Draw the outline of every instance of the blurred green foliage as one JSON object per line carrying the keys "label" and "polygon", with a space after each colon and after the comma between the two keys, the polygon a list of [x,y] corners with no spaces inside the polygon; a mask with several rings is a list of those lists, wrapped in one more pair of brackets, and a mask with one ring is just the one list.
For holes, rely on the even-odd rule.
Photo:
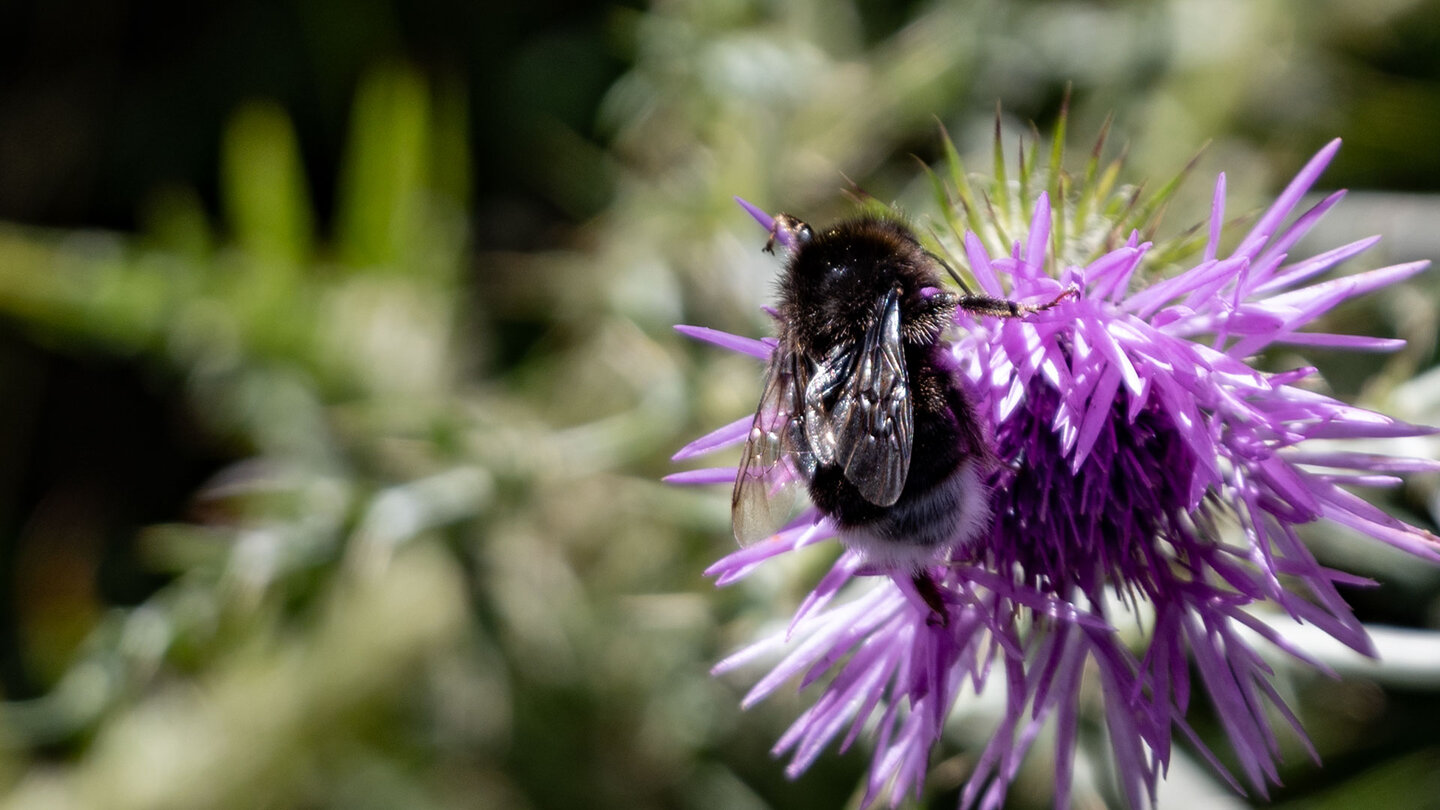
{"label": "blurred green foliage", "polygon": [[[745,361],[681,342],[668,327],[683,320],[759,335],[774,267],[731,194],[820,221],[844,211],[846,180],[923,218],[937,215],[930,182],[908,155],[939,164],[943,122],[969,165],[985,165],[998,100],[1009,136],[1052,127],[1066,86],[1074,87],[1069,131],[1084,145],[1114,116],[1109,158],[1128,153],[1121,183],[1172,177],[1209,140],[1198,174],[1229,171],[1232,211],[1246,211],[1330,136],[1348,139],[1326,184],[1429,193],[1440,187],[1440,155],[1433,148],[1440,4],[1415,0],[872,3],[661,2],[646,8],[400,6],[316,2],[216,11],[186,74],[124,89],[144,114],[74,141],[96,151],[95,202],[24,206],[60,180],[0,156],[0,178],[28,179],[0,197],[11,224],[0,226],[0,390],[12,416],[0,434],[0,684],[0,806],[17,808],[464,807],[854,807],[864,752],[829,755],[795,783],[766,752],[805,698],[739,712],[740,684],[709,679],[710,662],[787,615],[826,563],[826,549],[719,593],[699,573],[730,542],[725,497],[658,484],[684,439],[753,409],[759,371]],[[1296,748],[1280,803],[1337,807],[1381,789],[1395,808],[1430,802],[1437,687],[1396,686],[1382,669],[1354,668],[1337,684],[1282,670],[1328,765],[1316,770]],[[1341,311],[1342,330],[1410,337],[1413,347],[1378,369],[1372,358],[1313,356],[1339,388],[1413,421],[1440,423],[1434,364],[1435,280]],[[1316,533],[1326,558],[1388,584],[1353,596],[1367,619],[1425,629],[1436,625],[1440,575],[1347,538]],[[1338,211],[1392,234],[1392,261],[1431,256],[1434,228],[1390,229],[1399,210],[1424,223],[1434,197],[1356,196]],[[48,155],[32,95],[0,96],[0,140],[69,167],[65,139]],[[968,768],[964,743],[984,733],[983,707],[958,721],[925,803],[950,807]],[[1387,501],[1419,522],[1434,511],[1436,481],[1419,481]],[[1182,233],[1210,203],[1199,183],[1177,194],[1165,223]],[[1033,763],[1011,799],[1018,807],[1048,803],[1044,762]],[[1176,797],[1214,780],[1186,759],[1172,779]],[[1098,803],[1106,789],[1100,760],[1079,787]],[[154,121],[214,113],[215,124],[167,129]],[[75,17],[74,30],[94,32],[106,21]],[[41,70],[36,93],[60,85]],[[203,104],[175,104],[182,86]]]}

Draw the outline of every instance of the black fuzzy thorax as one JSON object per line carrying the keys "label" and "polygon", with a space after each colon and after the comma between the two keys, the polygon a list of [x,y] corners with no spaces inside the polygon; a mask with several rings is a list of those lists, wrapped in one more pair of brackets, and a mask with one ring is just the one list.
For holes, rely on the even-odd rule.
{"label": "black fuzzy thorax", "polygon": [[805,355],[818,358],[842,342],[858,342],[878,316],[877,304],[891,288],[901,288],[902,327],[907,343],[934,343],[953,313],[930,304],[920,291],[940,286],[936,263],[904,225],[885,219],[864,218],[843,222],[814,235],[811,241],[795,249],[781,283],[781,318],[789,330],[793,345]]}

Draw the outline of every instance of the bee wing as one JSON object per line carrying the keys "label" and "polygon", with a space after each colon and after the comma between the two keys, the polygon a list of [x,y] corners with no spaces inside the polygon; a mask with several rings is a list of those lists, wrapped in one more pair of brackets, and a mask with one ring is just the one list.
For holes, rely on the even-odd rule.
{"label": "bee wing", "polygon": [[833,349],[810,382],[805,393],[805,425],[809,445],[818,463],[840,465],[846,477],[869,503],[890,507],[898,500],[908,475],[913,441],[913,412],[900,328],[899,293],[893,289],[878,301],[878,316],[858,344],[849,344]]}
{"label": "bee wing", "polygon": [[803,499],[798,485],[813,477],[815,462],[805,439],[800,394],[804,390],[807,375],[804,361],[786,348],[783,340],[768,366],[762,396],[743,450],[732,496],[732,521],[735,537],[742,546],[748,546],[772,534],[798,512]]}

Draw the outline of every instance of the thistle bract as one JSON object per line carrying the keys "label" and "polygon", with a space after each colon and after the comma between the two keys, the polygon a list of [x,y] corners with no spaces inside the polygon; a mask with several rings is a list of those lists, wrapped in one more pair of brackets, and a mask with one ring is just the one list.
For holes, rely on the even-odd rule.
{"label": "thistle bract", "polygon": [[[1340,146],[1336,140],[1317,153],[1231,251],[1221,251],[1226,177],[1216,180],[1209,226],[1184,264],[1180,244],[1156,245],[1144,234],[1165,193],[1145,204],[1109,188],[1115,173],[1090,167],[1073,193],[1054,153],[1047,188],[1032,195],[1000,178],[979,194],[951,152],[950,187],[935,182],[959,247],[951,256],[984,294],[1036,304],[1074,284],[1081,294],[1025,320],[961,316],[952,346],[955,363],[1003,464],[990,480],[993,521],[983,537],[929,568],[949,616],[937,623],[908,574],[860,578],[860,560],[845,552],[804,602],[785,633],[742,650],[715,668],[727,672],[780,648],[789,651],[745,698],[757,702],[797,675],[803,687],[822,682],[814,702],[775,746],[798,775],[834,742],[844,749],[867,727],[875,736],[866,801],[897,803],[922,785],[929,755],[963,686],[1003,685],[1004,710],[963,791],[962,804],[998,807],[1030,746],[1047,724],[1055,729],[1055,804],[1068,804],[1079,724],[1081,683],[1097,684],[1118,790],[1132,808],[1152,803],[1177,733],[1192,743],[1237,790],[1243,783],[1262,795],[1278,778],[1279,743],[1269,717],[1281,717],[1304,739],[1255,644],[1269,644],[1321,668],[1256,615],[1259,607],[1315,626],[1360,653],[1372,654],[1370,640],[1336,588],[1364,580],[1320,566],[1296,532],[1300,525],[1326,519],[1430,561],[1440,561],[1440,545],[1432,534],[1392,518],[1345,487],[1391,481],[1396,473],[1440,468],[1434,461],[1314,447],[1309,441],[1414,436],[1434,432],[1335,400],[1306,387],[1312,367],[1265,373],[1246,361],[1277,343],[1383,352],[1399,341],[1301,330],[1343,301],[1414,276],[1426,263],[1401,264],[1324,281],[1315,278],[1374,244],[1369,238],[1307,258],[1291,259],[1290,250],[1344,194],[1333,193],[1297,215],[1298,205]],[[727,556],[708,569],[723,585],[742,578],[766,559],[833,536],[828,521],[815,514],[770,539]],[[1243,770],[1232,777],[1186,725],[1185,713],[1198,689],[1207,693]],[[739,442],[750,424],[748,416],[684,448],[681,459]],[[765,343],[684,326],[685,333],[763,358]],[[730,482],[735,471],[720,468],[672,476],[685,482]],[[1123,638],[1117,627],[1132,614],[1146,617],[1143,639]]]}

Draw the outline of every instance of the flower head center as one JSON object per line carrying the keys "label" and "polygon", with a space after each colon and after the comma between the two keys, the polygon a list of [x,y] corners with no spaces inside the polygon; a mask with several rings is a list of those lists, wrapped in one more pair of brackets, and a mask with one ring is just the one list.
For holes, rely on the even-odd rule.
{"label": "flower head center", "polygon": [[1077,589],[1096,599],[1106,583],[1152,593],[1156,574],[1169,566],[1161,544],[1181,531],[1191,535],[1194,517],[1188,514],[1187,493],[1195,462],[1169,416],[1153,404],[1141,410],[1133,422],[1127,419],[1125,396],[1117,397],[1103,420],[1091,451],[1076,470],[1066,463],[1061,438],[1054,428],[1062,394],[1037,377],[1027,386],[1028,403],[996,427],[995,444],[1004,465],[993,480],[994,523],[981,544],[1001,570],[1019,571],[1029,585],[1067,597]]}

